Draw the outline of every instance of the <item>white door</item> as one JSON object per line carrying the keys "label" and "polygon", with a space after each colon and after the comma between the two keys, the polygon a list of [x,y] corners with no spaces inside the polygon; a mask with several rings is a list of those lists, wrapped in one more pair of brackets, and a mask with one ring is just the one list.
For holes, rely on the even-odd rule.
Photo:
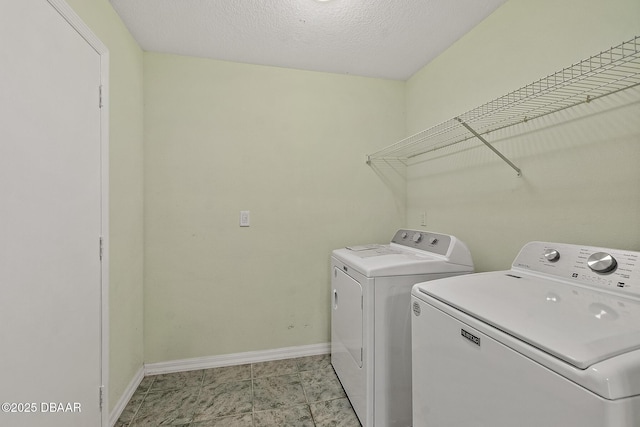
{"label": "white door", "polygon": [[100,244],[103,223],[101,155],[101,111],[98,94],[101,81],[101,56],[47,0],[2,1],[0,8],[0,404],[0,426],[100,426],[103,422],[100,405],[100,388],[103,384],[102,337],[102,266]]}

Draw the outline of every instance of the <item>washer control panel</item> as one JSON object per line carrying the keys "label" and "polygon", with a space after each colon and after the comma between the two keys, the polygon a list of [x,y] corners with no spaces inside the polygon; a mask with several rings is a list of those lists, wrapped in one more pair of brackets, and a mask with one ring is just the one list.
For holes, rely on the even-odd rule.
{"label": "washer control panel", "polygon": [[522,248],[512,265],[513,269],[540,273],[597,288],[604,288],[614,292],[640,297],[640,252],[569,244],[544,242],[530,242]]}
{"label": "washer control panel", "polygon": [[405,246],[411,248],[434,253],[441,255],[446,255],[449,249],[451,242],[451,236],[432,232],[415,230],[402,229],[397,231],[391,241],[393,243]]}

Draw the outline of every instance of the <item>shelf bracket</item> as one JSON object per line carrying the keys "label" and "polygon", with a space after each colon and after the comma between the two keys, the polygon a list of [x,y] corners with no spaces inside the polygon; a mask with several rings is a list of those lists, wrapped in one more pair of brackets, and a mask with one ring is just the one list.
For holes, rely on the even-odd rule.
{"label": "shelf bracket", "polygon": [[494,147],[484,138],[460,118],[456,116],[456,120],[477,138],[482,142],[512,168],[516,171],[518,176],[522,176],[521,170]]}

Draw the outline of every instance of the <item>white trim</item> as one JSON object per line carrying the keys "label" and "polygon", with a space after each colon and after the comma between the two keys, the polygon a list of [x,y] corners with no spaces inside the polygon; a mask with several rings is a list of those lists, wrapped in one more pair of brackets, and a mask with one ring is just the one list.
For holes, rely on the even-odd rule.
{"label": "white trim", "polygon": [[95,49],[97,53],[101,55],[108,53],[108,49],[75,12],[68,4],[65,0],[47,0],[58,12],[87,42],[91,46]]}
{"label": "white trim", "polygon": [[109,158],[110,146],[110,76],[109,72],[110,56],[108,51],[100,52],[101,60],[101,95],[102,99],[101,116],[101,163],[102,185],[102,227],[101,234],[103,247],[102,256],[102,278],[101,299],[102,337],[102,377],[104,390],[103,399],[103,409],[102,426],[107,425],[109,412],[109,358],[110,348],[109,344],[110,328],[109,305],[110,283],[110,223],[109,219],[110,169],[110,162]]}
{"label": "white trim", "polygon": [[129,384],[112,410],[110,414],[109,421],[109,426],[113,427],[119,418],[126,407],[130,400],[144,378],[145,371],[144,370],[144,366],[141,366],[139,370],[138,370]]}
{"label": "white trim", "polygon": [[237,365],[300,357],[326,354],[330,353],[330,343],[323,343],[311,345],[238,353],[177,360],[164,362],[160,362],[145,364],[144,369],[145,376],[194,370]]}
{"label": "white trim", "polygon": [[102,245],[103,251],[101,273],[101,329],[100,333],[101,349],[101,375],[102,401],[101,426],[107,427],[109,420],[109,404],[108,400],[109,390],[109,305],[108,301],[109,291],[109,175],[109,64],[110,58],[108,49],[67,3],[63,0],[47,0],[50,5],[61,15],[96,52],[100,57],[100,84],[102,88],[102,106],[100,111],[101,167],[101,236],[96,236],[96,238],[102,237]]}

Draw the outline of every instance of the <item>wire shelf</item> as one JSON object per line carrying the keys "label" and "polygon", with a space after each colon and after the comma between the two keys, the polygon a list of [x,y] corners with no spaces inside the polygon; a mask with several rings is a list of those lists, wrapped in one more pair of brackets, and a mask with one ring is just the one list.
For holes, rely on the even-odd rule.
{"label": "wire shelf", "polygon": [[413,157],[435,151],[474,138],[478,138],[498,154],[520,174],[519,170],[492,147],[482,136],[492,132],[579,105],[636,86],[640,84],[640,35],[635,38],[591,57],[456,117],[420,132],[367,156],[367,163],[371,164],[377,160],[396,160],[406,164]]}

